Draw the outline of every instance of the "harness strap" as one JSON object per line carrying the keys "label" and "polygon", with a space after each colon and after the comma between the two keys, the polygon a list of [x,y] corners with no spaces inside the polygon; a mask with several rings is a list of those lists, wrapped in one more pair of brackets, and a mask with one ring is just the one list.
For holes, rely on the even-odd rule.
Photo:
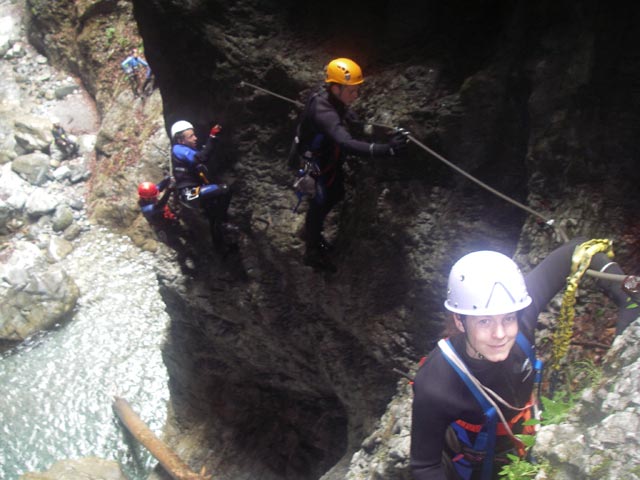
{"label": "harness strap", "polygon": [[[531,418],[531,408],[535,403],[533,398],[522,408],[526,409],[519,412],[513,417],[508,422],[511,428],[513,426],[521,420],[527,420]],[[455,424],[457,424],[466,430],[475,433],[480,432],[483,426],[482,424],[473,424],[460,420],[456,420]],[[496,435],[501,436],[508,436],[509,433],[501,422],[496,427]]]}
{"label": "harness strap", "polygon": [[[458,420],[451,425],[457,433],[460,440],[478,452],[484,452],[484,459],[482,465],[482,480],[491,478],[495,453],[496,436],[509,436],[521,457],[525,455],[525,445],[512,434],[511,427],[521,420],[529,420],[532,416],[532,409],[537,405],[534,391],[529,402],[513,417],[506,424],[498,421],[498,413],[495,407],[480,389],[472,380],[469,373],[460,368],[465,365],[455,351],[449,339],[442,339],[438,344],[445,358],[463,381],[480,405],[483,410],[486,420],[484,424],[479,425],[471,424],[462,420]],[[539,384],[542,374],[542,362],[536,359],[534,348],[523,333],[519,332],[516,338],[516,342],[528,359],[535,373],[534,382]],[[466,432],[476,433],[476,441],[471,445]],[[525,427],[522,433],[529,434],[535,433],[535,427],[529,428]],[[464,457],[459,455],[452,460],[459,463]]]}
{"label": "harness strap", "polygon": [[485,452],[482,468],[482,480],[488,480],[492,477],[493,462],[496,438],[497,420],[497,411],[489,402],[474,384],[466,373],[465,374],[452,359],[457,356],[449,339],[445,339],[438,343],[444,355],[444,357],[455,370],[474,396],[482,408],[486,417],[486,421],[477,436],[473,448],[476,450]]}

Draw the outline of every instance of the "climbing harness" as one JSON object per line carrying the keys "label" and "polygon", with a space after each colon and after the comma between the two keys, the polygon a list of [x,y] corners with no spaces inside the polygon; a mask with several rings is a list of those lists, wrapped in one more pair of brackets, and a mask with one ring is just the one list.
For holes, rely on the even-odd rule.
{"label": "climbing harness", "polygon": [[297,173],[297,177],[293,183],[294,191],[298,199],[297,203],[293,209],[293,213],[297,213],[299,207],[302,201],[305,196],[312,198],[316,195],[316,179],[320,172],[318,167],[314,162],[306,161],[304,164],[303,168],[299,169]]}
{"label": "climbing harness", "polygon": [[606,253],[609,258],[613,258],[612,241],[607,239],[592,239],[577,246],[572,256],[572,261],[571,272],[567,279],[567,284],[557,322],[556,329],[553,336],[552,349],[552,368],[557,371],[560,367],[560,362],[566,355],[573,331],[573,326],[575,314],[576,293],[580,281],[587,269],[593,256],[601,252]]}
{"label": "climbing harness", "polygon": [[199,198],[200,194],[200,186],[195,186],[197,187],[189,187],[182,189],[180,193],[181,199],[185,200],[186,202],[190,202]]}
{"label": "climbing harness", "polygon": [[[463,381],[483,410],[486,421],[481,425],[475,425],[459,420],[450,425],[461,444],[461,450],[452,459],[455,469],[463,480],[468,480],[471,476],[474,463],[482,462],[482,480],[488,480],[492,478],[496,439],[497,435],[510,437],[519,455],[523,458],[526,452],[524,444],[512,433],[512,428],[518,421],[531,419],[531,410],[537,418],[537,389],[542,379],[542,362],[535,358],[534,350],[527,338],[520,332],[517,336],[516,341],[534,370],[534,393],[530,401],[523,407],[514,407],[503,400],[492,390],[484,386],[470,371],[454,350],[449,339],[442,339],[437,343],[444,357]],[[519,412],[511,420],[507,421],[494,399],[511,409]],[[468,432],[476,433],[476,437],[473,443],[469,439]],[[535,433],[534,428],[523,433]]]}

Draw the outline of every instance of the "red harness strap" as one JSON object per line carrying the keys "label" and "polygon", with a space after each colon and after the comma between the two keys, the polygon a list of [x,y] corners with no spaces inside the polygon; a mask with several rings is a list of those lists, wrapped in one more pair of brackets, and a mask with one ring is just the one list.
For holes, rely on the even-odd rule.
{"label": "red harness strap", "polygon": [[[525,408],[511,418],[508,423],[510,428],[514,428],[512,427],[521,420],[524,422],[532,418],[532,411],[535,401],[533,397],[523,408]],[[466,430],[477,434],[481,431],[484,425],[482,424],[472,424],[461,420],[457,420],[456,423]],[[514,445],[516,448],[520,457],[524,457],[525,453],[525,447],[523,443],[516,438],[512,438]],[[535,425],[524,425],[521,434],[527,435],[534,435],[536,431],[535,429]],[[496,435],[501,436],[509,435],[503,423],[497,423]]]}

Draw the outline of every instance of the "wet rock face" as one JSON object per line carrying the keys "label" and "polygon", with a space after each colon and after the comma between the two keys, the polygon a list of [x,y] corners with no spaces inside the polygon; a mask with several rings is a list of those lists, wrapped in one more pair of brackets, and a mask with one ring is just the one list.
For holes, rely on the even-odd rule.
{"label": "wet rock face", "polygon": [[[625,194],[637,199],[630,160],[638,143],[619,131],[616,160],[610,154],[611,139],[593,133],[604,126],[600,119],[617,117],[619,93],[604,84],[602,69],[613,74],[631,53],[630,43],[610,45],[608,23],[596,21],[596,5],[492,3],[488,8],[469,9],[468,3],[411,2],[400,12],[387,3],[342,2],[335,4],[241,2],[213,3],[135,2],[134,10],[151,64],[160,81],[167,123],[188,117],[202,133],[214,119],[225,126],[228,162],[224,175],[236,185],[232,209],[245,234],[237,258],[224,262],[212,255],[207,271],[186,286],[167,285],[166,299],[176,323],[165,352],[174,383],[175,413],[200,419],[242,451],[248,440],[262,462],[222,468],[222,475],[258,470],[266,478],[310,478],[352,452],[369,432],[395,388],[397,377],[392,368],[409,369],[439,334],[447,269],[460,255],[474,249],[493,248],[513,255],[521,231],[526,228],[526,245],[537,244],[548,251],[554,244],[543,226],[527,225],[523,211],[485,192],[412,145],[407,159],[359,160],[349,166],[345,206],[328,221],[327,233],[335,242],[339,273],[331,278],[300,265],[302,245],[298,237],[303,215],[293,215],[286,155],[298,110],[288,103],[238,85],[244,80],[299,101],[322,80],[322,66],[333,56],[351,56],[361,63],[367,81],[355,110],[379,123],[402,126],[459,166],[517,201],[528,202],[567,228],[569,234],[621,237],[629,218],[624,208],[613,211],[604,204],[627,205]],[[616,90],[632,91],[632,79],[616,76]],[[600,168],[611,160],[625,173],[622,177]],[[324,412],[316,423],[306,414],[313,404]],[[625,106],[625,119],[638,126],[638,113]],[[395,465],[395,475],[406,475],[406,458]],[[339,464],[326,478],[341,478]],[[385,141],[384,129],[376,129],[377,141]],[[209,438],[213,450],[223,445]],[[582,192],[568,198],[565,191]]]}
{"label": "wet rock face", "polygon": [[[367,80],[355,108],[363,117],[379,124],[408,127],[413,136],[484,182],[555,220],[568,234],[614,238],[618,262],[638,271],[638,240],[632,234],[638,200],[637,137],[640,115],[635,94],[638,69],[632,15],[611,8],[600,12],[597,2],[483,2],[404,2],[402,9],[389,2],[274,2],[255,1],[224,2],[133,1],[133,12],[144,41],[145,54],[159,82],[166,126],[181,118],[191,120],[201,138],[214,121],[223,125],[224,162],[217,175],[235,188],[231,212],[242,231],[238,253],[224,257],[211,249],[206,225],[192,224],[197,242],[196,270],[186,278],[168,269],[160,273],[166,305],[173,319],[164,354],[171,376],[173,415],[170,432],[176,445],[189,436],[202,439],[200,446],[184,449],[191,458],[216,467],[215,473],[222,478],[316,478],[327,470],[326,479],[342,478],[341,468],[369,434],[396,390],[397,369],[406,371],[435,343],[444,317],[442,303],[448,269],[460,255],[476,249],[495,249],[533,264],[557,244],[544,226],[512,204],[485,191],[412,144],[405,159],[356,160],[347,167],[347,198],[328,220],[325,232],[336,245],[337,275],[318,274],[301,264],[303,246],[299,236],[304,216],[293,214],[292,176],[286,158],[299,109],[290,103],[240,85],[248,81],[299,102],[323,79],[322,66],[334,56],[349,56],[360,62]],[[99,18],[123,9],[129,2],[87,2],[78,18],[78,65],[83,66],[83,78],[104,105],[111,92],[107,74],[117,61],[110,57]],[[398,452],[394,466],[377,465],[378,471],[407,475],[407,460]],[[110,215],[101,208],[101,219],[119,218],[120,225],[134,222],[132,215]],[[119,144],[111,139],[103,147],[105,155],[118,156]],[[407,424],[401,421],[402,441],[392,451],[406,450]],[[376,127],[373,140],[385,142],[389,131]],[[118,124],[104,127],[99,145],[110,131],[119,132]],[[51,3],[30,1],[40,9]],[[123,193],[129,184],[118,178]]]}

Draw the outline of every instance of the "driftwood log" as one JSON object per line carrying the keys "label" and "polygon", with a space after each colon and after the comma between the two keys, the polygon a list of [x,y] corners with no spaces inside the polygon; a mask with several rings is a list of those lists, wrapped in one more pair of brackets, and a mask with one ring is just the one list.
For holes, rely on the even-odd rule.
{"label": "driftwood log", "polygon": [[204,466],[199,474],[194,472],[162,441],[158,438],[140,418],[125,399],[118,396],[114,397],[113,407],[117,415],[123,424],[127,429],[158,461],[162,466],[171,476],[174,480],[210,480],[212,475],[206,475]]}

